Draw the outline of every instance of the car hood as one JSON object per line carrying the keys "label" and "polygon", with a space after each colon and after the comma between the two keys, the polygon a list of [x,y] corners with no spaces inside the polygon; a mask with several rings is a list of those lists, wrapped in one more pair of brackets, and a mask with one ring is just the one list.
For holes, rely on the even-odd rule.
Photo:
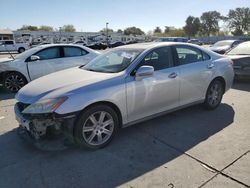
{"label": "car hood", "polygon": [[10,58],[0,58],[0,64],[3,63],[9,62],[14,60]]}
{"label": "car hood", "polygon": [[76,67],[78,68],[72,68],[61,71],[54,73],[48,75],[37,79],[31,82],[25,86],[17,93],[16,97],[17,101],[28,104],[31,104],[39,100],[43,99],[54,98],[62,96],[67,96],[72,94],[78,89],[83,88],[96,83],[109,79],[116,77],[119,73],[106,73],[87,71],[83,69]]}
{"label": "car hood", "polygon": [[226,51],[230,49],[230,46],[226,45],[228,46],[217,46],[219,47],[213,46],[209,48],[209,49],[213,51]]}

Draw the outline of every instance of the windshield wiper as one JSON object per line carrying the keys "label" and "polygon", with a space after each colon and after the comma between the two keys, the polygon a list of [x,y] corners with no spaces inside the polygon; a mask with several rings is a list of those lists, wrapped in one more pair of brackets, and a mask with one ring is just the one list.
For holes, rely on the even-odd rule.
{"label": "windshield wiper", "polygon": [[95,72],[97,72],[97,71],[93,69],[89,69],[85,68],[84,70]]}

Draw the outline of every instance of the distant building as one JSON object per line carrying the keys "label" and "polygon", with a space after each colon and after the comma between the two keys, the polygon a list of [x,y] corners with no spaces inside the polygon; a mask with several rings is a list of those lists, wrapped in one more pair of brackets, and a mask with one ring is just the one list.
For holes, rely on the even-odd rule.
{"label": "distant building", "polygon": [[13,32],[11,30],[7,29],[0,29],[0,40],[13,40],[14,36],[13,38]]}

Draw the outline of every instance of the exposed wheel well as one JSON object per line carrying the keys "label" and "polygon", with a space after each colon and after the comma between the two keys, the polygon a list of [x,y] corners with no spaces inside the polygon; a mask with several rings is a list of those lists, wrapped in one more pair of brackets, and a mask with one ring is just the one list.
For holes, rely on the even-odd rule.
{"label": "exposed wheel well", "polygon": [[210,85],[213,81],[217,80],[220,81],[223,85],[223,94],[225,91],[226,87],[226,83],[224,78],[220,76],[219,76],[215,78],[211,81]]}
{"label": "exposed wheel well", "polygon": [[122,115],[120,110],[114,103],[106,101],[98,101],[100,102],[96,102],[89,105],[82,110],[82,112],[83,112],[89,108],[94,106],[101,105],[106,105],[110,107],[117,113],[119,122],[119,128],[123,127],[122,126],[122,121],[123,123],[122,119]]}

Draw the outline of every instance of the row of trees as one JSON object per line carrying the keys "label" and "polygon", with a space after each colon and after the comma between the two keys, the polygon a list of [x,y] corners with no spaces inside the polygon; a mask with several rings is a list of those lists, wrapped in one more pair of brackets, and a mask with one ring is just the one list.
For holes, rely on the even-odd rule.
{"label": "row of trees", "polygon": [[[119,29],[116,31],[118,33],[120,33],[126,35],[132,35],[130,34],[135,35],[141,35],[145,34],[140,28],[134,27],[129,27],[123,30]],[[108,29],[108,33],[109,33],[116,32],[112,29]],[[103,32],[106,33],[107,31],[107,29],[105,28],[103,29],[99,32]]]}
{"label": "row of trees", "polygon": [[[162,32],[161,28],[157,27],[156,27],[154,31],[154,35],[159,36],[183,36],[187,35],[190,37],[197,36],[197,35],[201,36],[220,35],[227,34],[227,32],[229,32],[233,34],[234,35],[238,36],[246,34],[250,34],[250,9],[248,8],[238,8],[230,10],[229,11],[227,15],[228,16],[224,16],[219,13],[220,12],[215,11],[211,11],[205,12],[199,17],[190,16],[186,19],[186,23],[184,27],[182,29],[178,29],[169,27],[166,26],[164,32]],[[228,29],[228,31],[221,31],[219,25],[219,21],[224,22],[224,24]]]}
{"label": "row of trees", "polygon": [[70,32],[75,32],[76,30],[74,26],[70,24],[66,24],[68,25],[64,25],[61,27],[59,27],[59,29],[51,27],[53,26],[42,25],[38,27],[38,26],[27,25],[23,25],[20,29],[17,30],[22,31],[49,31],[47,32],[55,31]]}

